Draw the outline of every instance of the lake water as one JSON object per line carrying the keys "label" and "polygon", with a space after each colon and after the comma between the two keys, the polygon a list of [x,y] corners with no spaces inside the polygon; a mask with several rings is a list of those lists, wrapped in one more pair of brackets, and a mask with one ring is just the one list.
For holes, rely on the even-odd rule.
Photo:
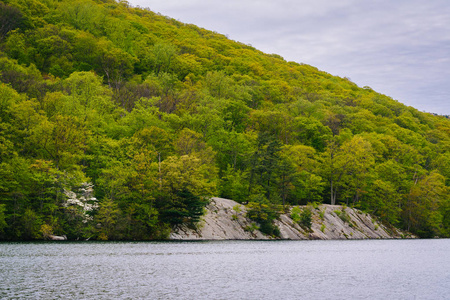
{"label": "lake water", "polygon": [[182,242],[95,242],[0,243],[0,299],[386,299],[450,299],[450,239],[435,240],[372,240],[350,241],[258,241]]}

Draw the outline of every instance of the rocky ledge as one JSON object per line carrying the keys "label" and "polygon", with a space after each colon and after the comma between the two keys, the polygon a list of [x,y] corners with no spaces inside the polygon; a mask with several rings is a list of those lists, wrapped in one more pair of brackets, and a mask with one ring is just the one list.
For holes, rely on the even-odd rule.
{"label": "rocky ledge", "polygon": [[[393,227],[388,228],[379,222],[372,216],[356,209],[337,205],[321,205],[315,207],[309,207],[312,213],[312,224],[311,229],[305,228],[293,221],[289,213],[282,214],[275,222],[280,231],[280,239],[293,240],[304,240],[319,239],[323,240],[336,239],[386,239],[414,237]],[[169,238],[173,240],[248,240],[255,239],[266,240],[275,238],[264,234],[258,230],[253,221],[246,217],[246,207],[234,201],[221,198],[212,198],[206,212],[196,229],[182,227],[172,232]]]}

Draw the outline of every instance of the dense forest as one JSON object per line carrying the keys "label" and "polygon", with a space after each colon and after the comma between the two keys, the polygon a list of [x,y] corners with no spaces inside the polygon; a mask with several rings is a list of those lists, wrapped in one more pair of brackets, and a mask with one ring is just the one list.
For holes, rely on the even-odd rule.
{"label": "dense forest", "polygon": [[65,235],[70,239],[133,240],[164,239],[176,225],[195,226],[211,196],[222,196],[248,205],[251,217],[270,233],[277,235],[270,223],[284,207],[312,203],[343,204],[356,207],[376,216],[383,222],[412,232],[422,237],[450,237],[450,121],[444,117],[421,112],[366,87],[359,87],[348,79],[336,77],[305,64],[286,61],[278,55],[265,53],[216,33],[157,14],[147,9],[131,7],[126,1],[100,0],[0,0],[0,240],[40,239],[52,234]]}

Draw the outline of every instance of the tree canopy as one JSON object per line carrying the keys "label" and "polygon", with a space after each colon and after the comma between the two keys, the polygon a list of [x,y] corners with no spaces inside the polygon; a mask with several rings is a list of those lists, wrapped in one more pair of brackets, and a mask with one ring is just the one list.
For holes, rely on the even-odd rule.
{"label": "tree canopy", "polygon": [[172,228],[182,225],[194,226],[211,196],[227,197],[260,209],[280,205],[295,205],[316,202],[352,205],[377,216],[387,224],[398,226],[424,237],[450,236],[450,121],[444,117],[418,111],[367,87],[361,88],[346,78],[339,78],[305,64],[286,61],[277,54],[268,54],[192,24],[185,24],[147,9],[131,7],[126,1],[100,0],[5,0],[0,6],[0,239],[39,239],[45,234],[64,234],[71,238],[116,239],[157,239],[166,237]]}

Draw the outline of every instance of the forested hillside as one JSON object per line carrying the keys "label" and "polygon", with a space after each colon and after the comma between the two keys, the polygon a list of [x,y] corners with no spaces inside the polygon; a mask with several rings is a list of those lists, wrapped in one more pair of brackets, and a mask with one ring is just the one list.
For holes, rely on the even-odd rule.
{"label": "forested hillside", "polygon": [[183,223],[194,225],[201,215],[210,196],[218,196],[249,204],[250,216],[271,234],[277,234],[271,223],[283,205],[297,205],[315,202],[354,206],[379,217],[381,221],[406,229],[423,237],[450,236],[450,121],[406,106],[367,87],[359,87],[348,79],[332,76],[311,66],[287,61],[275,54],[265,54],[250,46],[228,39],[223,35],[128,5],[127,1],[99,0],[0,0],[0,239],[38,239],[52,234],[65,235],[70,239],[155,239],[167,237],[173,227]]}

